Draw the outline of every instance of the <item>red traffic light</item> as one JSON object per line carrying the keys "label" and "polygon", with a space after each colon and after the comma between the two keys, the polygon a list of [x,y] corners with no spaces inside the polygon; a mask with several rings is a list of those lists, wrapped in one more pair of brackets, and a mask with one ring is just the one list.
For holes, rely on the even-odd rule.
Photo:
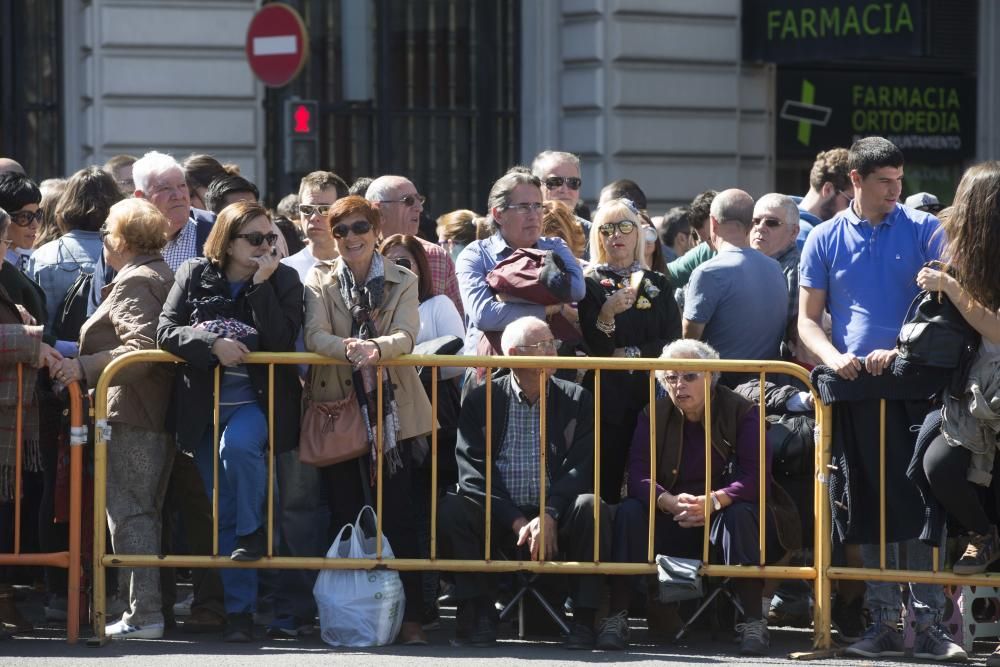
{"label": "red traffic light", "polygon": [[311,126],[312,116],[312,112],[307,104],[296,104],[293,113],[294,126],[292,131],[297,134],[310,134],[312,131]]}

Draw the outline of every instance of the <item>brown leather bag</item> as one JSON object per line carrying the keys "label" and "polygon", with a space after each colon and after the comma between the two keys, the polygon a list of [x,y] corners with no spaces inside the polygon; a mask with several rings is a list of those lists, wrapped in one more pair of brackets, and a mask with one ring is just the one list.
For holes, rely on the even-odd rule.
{"label": "brown leather bag", "polygon": [[360,457],[368,453],[370,449],[366,429],[357,399],[353,393],[342,400],[327,402],[309,401],[301,422],[299,453],[300,462],[319,467],[326,466]]}

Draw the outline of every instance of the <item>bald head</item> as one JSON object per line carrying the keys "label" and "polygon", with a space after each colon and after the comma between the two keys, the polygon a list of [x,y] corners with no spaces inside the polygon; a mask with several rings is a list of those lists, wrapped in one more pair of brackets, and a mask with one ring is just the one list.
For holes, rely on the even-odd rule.
{"label": "bald head", "polygon": [[10,172],[22,174],[26,174],[26,173],[22,165],[17,161],[10,158],[0,157],[0,174]]}
{"label": "bald head", "polygon": [[747,236],[752,226],[754,199],[747,192],[737,189],[728,189],[721,192],[713,199],[710,210],[711,222],[711,244],[718,249],[718,241],[723,241],[738,247],[745,247],[749,244]]}
{"label": "bald head", "polygon": [[395,234],[416,235],[419,227],[420,214],[423,209],[421,198],[414,184],[404,176],[386,175],[375,179],[369,186],[364,196],[380,211],[382,223],[381,230],[384,238]]}

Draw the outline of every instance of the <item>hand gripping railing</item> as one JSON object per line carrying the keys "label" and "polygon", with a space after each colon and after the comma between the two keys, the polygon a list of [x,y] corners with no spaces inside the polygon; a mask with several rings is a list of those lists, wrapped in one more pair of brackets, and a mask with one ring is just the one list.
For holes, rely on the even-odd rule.
{"label": "hand gripping railing", "polygon": [[[107,393],[112,379],[122,368],[135,363],[183,361],[163,351],[137,351],[119,357],[108,365],[98,382],[95,403],[97,429],[95,441],[94,628],[96,643],[105,642],[105,567],[199,567],[269,569],[373,569],[496,572],[526,571],[548,573],[633,575],[655,573],[653,542],[656,485],[651,483],[647,563],[604,563],[599,559],[600,502],[594,502],[594,560],[589,562],[559,562],[545,560],[545,521],[541,521],[539,560],[494,560],[491,550],[492,463],[496,448],[489,425],[492,419],[492,370],[496,368],[581,369],[594,370],[594,422],[595,496],[599,497],[600,462],[601,372],[608,370],[648,373],[650,403],[656,403],[655,370],[740,372],[758,374],[762,385],[768,372],[791,375],[809,385],[808,373],[798,366],[783,362],[755,362],[689,359],[635,359],[576,357],[484,357],[408,355],[380,362],[380,366],[404,366],[431,367],[432,377],[431,407],[436,420],[438,405],[437,378],[440,367],[486,367],[485,547],[483,560],[439,559],[437,553],[437,516],[438,430],[431,430],[432,489],[429,559],[383,559],[381,553],[383,482],[381,474],[376,476],[377,553],[375,559],[329,559],[321,557],[277,557],[273,555],[274,469],[274,364],[344,365],[342,361],[307,353],[251,353],[244,363],[267,364],[270,402],[268,406],[269,450],[267,509],[267,556],[259,561],[235,562],[218,554],[218,499],[213,493],[213,556],[107,554],[105,541],[106,519],[106,445]],[[711,576],[807,580],[815,582],[814,647],[830,647],[829,581],[825,575],[829,560],[829,510],[824,475],[816,474],[814,485],[815,538],[813,566],[765,566],[766,452],[763,446],[759,448],[760,462],[759,509],[760,523],[760,564],[756,566],[728,566],[709,563],[709,530],[704,530],[704,574]],[[829,460],[829,410],[816,401],[819,436],[814,469],[824,472]],[[214,380],[215,460],[214,485],[218,488],[219,404],[220,368],[216,368]],[[378,465],[380,470],[383,456],[382,383],[377,384],[378,415],[376,432]],[[546,447],[540,446],[540,513],[544,512],[546,497]],[[706,428],[706,516],[710,516],[711,442]],[[650,471],[656,471],[655,410],[650,410]],[[546,443],[547,394],[540,391],[540,443]],[[710,396],[711,373],[705,373],[706,396]],[[761,408],[760,437],[764,444],[764,416]],[[711,423],[710,404],[706,402],[706,423]],[[539,375],[540,389],[544,389],[545,373]]]}

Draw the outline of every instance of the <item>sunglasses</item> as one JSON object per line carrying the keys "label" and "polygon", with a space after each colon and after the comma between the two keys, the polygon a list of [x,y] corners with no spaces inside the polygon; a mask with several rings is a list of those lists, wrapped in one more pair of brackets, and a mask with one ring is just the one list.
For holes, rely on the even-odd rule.
{"label": "sunglasses", "polygon": [[98,231],[99,237],[102,242],[102,244],[111,233],[106,227],[102,225]]}
{"label": "sunglasses", "polygon": [[397,258],[393,260],[395,264],[402,267],[412,271],[412,262],[407,258]]}
{"label": "sunglasses", "polygon": [[422,206],[426,201],[426,197],[423,195],[417,194],[415,195],[407,195],[397,200],[381,200],[380,203],[402,203],[408,207],[413,207],[418,201]]}
{"label": "sunglasses", "polygon": [[603,224],[598,228],[600,233],[604,236],[609,237],[615,233],[615,229],[623,235],[631,234],[635,230],[636,224],[627,220],[616,222]]}
{"label": "sunglasses", "polygon": [[356,235],[359,236],[369,233],[372,229],[372,224],[366,220],[360,220],[348,225],[345,223],[339,223],[332,228],[332,233],[335,238],[342,239],[346,238],[351,231]]}
{"label": "sunglasses", "polygon": [[663,376],[663,379],[665,383],[672,386],[676,386],[682,381],[686,384],[690,384],[695,382],[703,376],[703,372],[689,372],[681,374],[673,373],[668,373]]}
{"label": "sunglasses", "polygon": [[20,211],[10,214],[11,221],[16,225],[20,227],[27,227],[34,223],[41,223],[44,217],[44,213],[42,209],[39,209],[34,212],[24,211]]}
{"label": "sunglasses", "polygon": [[297,209],[301,215],[308,217],[317,214],[321,216],[326,216],[329,212],[332,206],[329,204],[318,204],[314,205],[310,204],[300,204]]}
{"label": "sunglasses", "polygon": [[768,227],[773,228],[779,227],[784,223],[780,220],[776,218],[770,217],[762,217],[758,218],[752,218],[752,226],[756,227],[757,226],[762,223]]}
{"label": "sunglasses", "polygon": [[552,176],[545,179],[544,182],[546,188],[551,190],[563,186],[564,184],[570,189],[575,191],[580,189],[582,182],[581,178],[571,177],[566,177]]}
{"label": "sunglasses", "polygon": [[562,343],[562,339],[555,339],[544,340],[534,344],[516,346],[516,349],[523,350],[543,350],[547,349],[552,350],[558,350]]}
{"label": "sunglasses", "polygon": [[237,234],[232,238],[243,238],[251,245],[259,247],[265,242],[269,245],[273,245],[277,239],[277,234],[272,232],[266,234],[259,232],[251,232],[249,233]]}

